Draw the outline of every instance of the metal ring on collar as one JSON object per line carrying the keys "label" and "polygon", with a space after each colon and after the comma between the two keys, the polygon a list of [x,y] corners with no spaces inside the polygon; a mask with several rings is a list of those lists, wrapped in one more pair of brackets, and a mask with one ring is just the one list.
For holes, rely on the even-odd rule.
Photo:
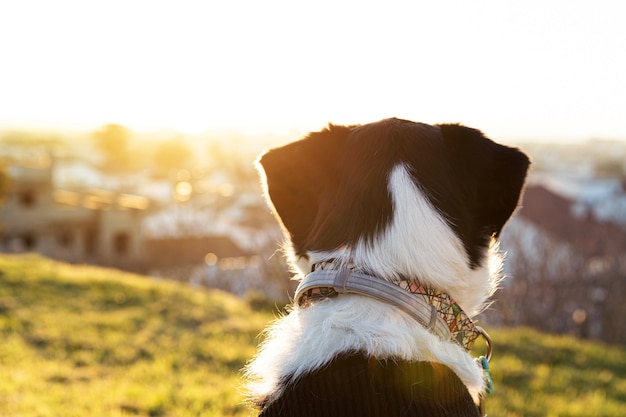
{"label": "metal ring on collar", "polygon": [[476,326],[476,328],[480,334],[485,340],[486,344],[486,351],[484,356],[488,362],[491,360],[492,354],[492,342],[489,336],[485,330],[481,327],[480,326]]}

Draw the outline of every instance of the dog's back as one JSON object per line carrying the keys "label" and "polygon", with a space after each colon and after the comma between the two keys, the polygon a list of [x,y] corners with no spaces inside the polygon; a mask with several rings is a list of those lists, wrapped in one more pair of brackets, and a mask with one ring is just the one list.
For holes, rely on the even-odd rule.
{"label": "dog's back", "polygon": [[330,417],[358,416],[365,417],[392,416],[479,416],[478,411],[472,398],[465,386],[457,376],[445,365],[429,362],[417,362],[391,359],[380,360],[360,354],[348,354],[340,355],[327,365],[293,381],[284,381],[288,386],[279,397],[263,406],[262,417],[294,416],[307,417],[325,416]]}

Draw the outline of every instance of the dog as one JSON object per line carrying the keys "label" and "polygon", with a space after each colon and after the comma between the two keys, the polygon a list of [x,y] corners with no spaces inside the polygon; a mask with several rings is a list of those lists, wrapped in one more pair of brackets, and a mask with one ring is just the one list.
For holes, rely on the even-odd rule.
{"label": "dog", "polygon": [[503,227],[518,206],[530,161],[521,150],[495,143],[478,130],[458,124],[429,125],[393,118],[369,124],[348,126],[331,125],[300,140],[266,152],[257,161],[267,201],[285,231],[289,261],[301,281],[289,313],[270,326],[255,358],[249,363],[244,371],[250,400],[259,407],[261,417],[288,416],[480,416],[480,402],[488,385],[488,365],[484,357],[478,362],[468,352],[477,339],[487,334],[472,321],[498,286],[501,277],[502,257],[498,249],[498,237]]}

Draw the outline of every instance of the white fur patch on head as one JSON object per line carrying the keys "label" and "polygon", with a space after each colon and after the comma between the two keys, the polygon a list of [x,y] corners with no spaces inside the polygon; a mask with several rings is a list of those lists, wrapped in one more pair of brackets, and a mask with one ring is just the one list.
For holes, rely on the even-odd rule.
{"label": "white fur patch on head", "polygon": [[497,283],[499,269],[492,268],[499,263],[493,258],[498,258],[496,248],[487,255],[492,259],[475,269],[471,268],[468,256],[460,239],[453,231],[441,213],[437,211],[424,194],[416,185],[406,167],[398,164],[390,174],[389,186],[394,206],[392,224],[375,244],[365,246],[365,253],[358,258],[364,262],[379,262],[385,269],[381,271],[383,278],[394,270],[410,278],[418,278],[422,284],[449,293],[469,315],[473,315],[479,312],[488,296],[493,292]]}

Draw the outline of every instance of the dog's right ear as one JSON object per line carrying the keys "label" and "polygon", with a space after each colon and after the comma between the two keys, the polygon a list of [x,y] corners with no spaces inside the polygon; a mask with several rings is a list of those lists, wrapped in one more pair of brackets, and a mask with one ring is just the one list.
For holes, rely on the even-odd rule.
{"label": "dog's right ear", "polygon": [[306,249],[303,245],[315,225],[321,206],[331,201],[337,190],[338,177],[337,173],[339,156],[341,155],[346,140],[353,127],[330,125],[327,129],[310,134],[302,140],[268,151],[258,159],[257,166],[262,176],[268,201],[273,206],[275,214],[282,223],[288,234],[297,255],[305,255]]}

